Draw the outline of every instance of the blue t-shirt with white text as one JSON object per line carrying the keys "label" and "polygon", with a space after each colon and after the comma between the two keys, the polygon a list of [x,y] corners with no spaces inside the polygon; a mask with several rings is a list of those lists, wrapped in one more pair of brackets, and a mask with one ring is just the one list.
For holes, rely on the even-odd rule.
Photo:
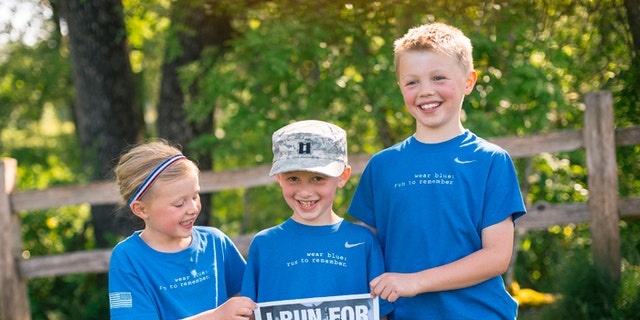
{"label": "blue t-shirt with white text", "polygon": [[245,267],[245,260],[230,239],[218,229],[211,227],[194,227],[192,243],[186,250],[173,253],[165,253],[157,251],[148,246],[139,236],[142,231],[137,231],[114,247],[110,260],[109,275],[109,295],[111,319],[178,319],[194,315],[217,307],[240,291],[242,278]]}

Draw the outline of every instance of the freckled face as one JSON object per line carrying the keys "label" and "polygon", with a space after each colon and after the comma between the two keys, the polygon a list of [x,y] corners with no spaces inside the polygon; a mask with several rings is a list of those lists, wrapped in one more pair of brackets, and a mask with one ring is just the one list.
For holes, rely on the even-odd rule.
{"label": "freckled face", "polygon": [[416,120],[416,138],[421,141],[428,142],[436,142],[448,140],[462,133],[464,129],[461,124],[460,117],[463,99],[471,92],[476,81],[477,75],[475,71],[464,72],[456,60],[446,55],[429,51],[408,51],[401,56],[398,63],[398,83],[406,106],[409,112]]}
{"label": "freckled face", "polygon": [[277,180],[281,186],[284,199],[293,211],[292,218],[297,222],[308,225],[326,225],[336,223],[338,218],[332,208],[336,190],[344,186],[350,174],[350,170],[346,170],[340,177],[335,178],[316,173],[301,171],[288,172],[275,175]]}
{"label": "freckled face", "polygon": [[192,230],[194,223],[200,212],[201,206],[199,194],[200,189],[198,172],[194,169],[190,169],[188,174],[179,179],[168,181],[156,181],[150,190],[149,199],[143,199],[140,213],[135,213],[145,221],[145,228],[142,235],[143,239],[151,246],[161,251],[176,251],[186,248],[191,241]]}

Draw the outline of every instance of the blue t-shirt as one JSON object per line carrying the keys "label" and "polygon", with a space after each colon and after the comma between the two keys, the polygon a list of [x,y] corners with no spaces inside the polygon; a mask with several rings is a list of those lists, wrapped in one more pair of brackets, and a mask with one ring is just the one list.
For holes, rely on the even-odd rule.
{"label": "blue t-shirt", "polygon": [[[368,228],[343,220],[333,225],[319,226],[310,226],[299,223],[290,218],[279,225],[259,232],[254,238],[250,246],[241,294],[250,298],[257,302],[263,302],[331,296],[370,293],[369,282],[384,272],[383,259],[380,247],[373,234]],[[392,310],[393,306],[386,301],[380,300],[380,316],[384,316]]]}
{"label": "blue t-shirt", "polygon": [[[374,155],[363,172],[348,211],[352,216],[375,228],[384,254],[386,271],[390,272],[411,273],[443,265],[460,259],[482,248],[481,232],[484,228],[503,221],[511,215],[514,220],[524,214],[525,209],[516,174],[511,158],[503,149],[478,137],[468,130],[449,141],[433,144],[421,143],[412,136],[401,142]],[[514,319],[517,313],[517,302],[506,292],[502,277],[498,276],[473,286],[456,290],[420,294],[412,298],[401,298],[395,302],[395,310],[390,318],[406,320],[421,319]]]}
{"label": "blue t-shirt", "polygon": [[140,237],[141,231],[137,231],[114,247],[110,260],[109,273],[109,295],[111,319],[178,319],[194,315],[219,306],[229,298],[239,293],[245,265],[245,260],[230,239],[218,229],[211,227],[194,227],[192,242],[187,249],[174,253],[165,253],[157,251],[148,246]]}

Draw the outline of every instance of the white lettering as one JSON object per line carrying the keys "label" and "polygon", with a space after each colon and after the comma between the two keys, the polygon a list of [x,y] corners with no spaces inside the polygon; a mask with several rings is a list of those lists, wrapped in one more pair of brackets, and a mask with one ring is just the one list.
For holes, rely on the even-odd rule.
{"label": "white lettering", "polygon": [[340,320],[340,314],[339,316],[340,311],[340,307],[332,307],[328,309],[329,315],[329,320]]}
{"label": "white lettering", "polygon": [[368,318],[368,306],[358,305],[354,308],[356,308],[356,320],[367,320]]}
{"label": "white lettering", "polygon": [[334,307],[328,308],[328,312],[329,318],[328,320],[367,320],[369,311],[367,306],[358,305],[354,308],[350,306],[338,307]]}
{"label": "white lettering", "polygon": [[[275,319],[286,320],[322,320],[322,308],[317,308],[315,309],[298,310],[288,311],[280,311]],[[265,313],[266,319],[264,320],[273,320],[273,314],[270,312]]]}
{"label": "white lettering", "polygon": [[353,308],[349,306],[346,306],[342,308],[341,313],[341,318],[342,320],[349,319],[355,319],[355,312]]}
{"label": "white lettering", "polygon": [[282,311],[278,314],[280,314],[280,320],[292,320],[293,318],[293,313],[290,311]]}
{"label": "white lettering", "polygon": [[308,316],[306,320],[322,320],[321,313],[321,309],[319,308],[315,309],[308,309],[307,312],[307,316]]}

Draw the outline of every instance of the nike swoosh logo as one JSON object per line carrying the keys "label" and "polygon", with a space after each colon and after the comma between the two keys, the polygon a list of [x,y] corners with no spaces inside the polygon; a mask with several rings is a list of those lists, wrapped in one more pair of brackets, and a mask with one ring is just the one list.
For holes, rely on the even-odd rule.
{"label": "nike swoosh logo", "polygon": [[453,160],[457,163],[462,164],[467,164],[475,162],[477,160],[461,160],[457,157]]}
{"label": "nike swoosh logo", "polygon": [[349,249],[350,248],[351,248],[364,244],[364,242],[361,242],[352,244],[347,241],[345,243],[345,248]]}

